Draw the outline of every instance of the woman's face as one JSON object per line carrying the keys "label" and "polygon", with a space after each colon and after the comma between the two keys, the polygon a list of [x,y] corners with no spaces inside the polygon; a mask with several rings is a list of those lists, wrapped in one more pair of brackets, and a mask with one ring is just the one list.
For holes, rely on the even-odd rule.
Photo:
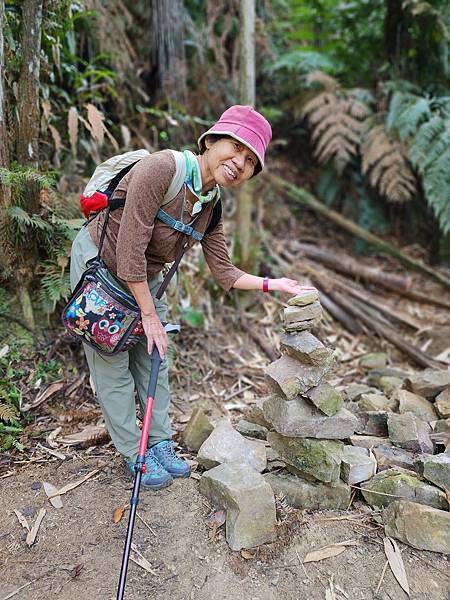
{"label": "woman's face", "polygon": [[216,141],[207,138],[205,141],[207,151],[204,156],[205,160],[205,167],[210,177],[212,177],[219,186],[228,187],[235,187],[247,180],[252,176],[258,163],[258,160],[254,152],[238,141],[231,138],[220,138]]}

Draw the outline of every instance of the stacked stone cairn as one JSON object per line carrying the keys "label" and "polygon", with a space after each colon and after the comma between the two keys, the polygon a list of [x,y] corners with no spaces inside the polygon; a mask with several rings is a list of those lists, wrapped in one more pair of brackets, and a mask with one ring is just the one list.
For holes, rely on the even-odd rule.
{"label": "stacked stone cairn", "polygon": [[443,370],[426,370],[413,375],[386,367],[388,356],[381,354],[366,355],[359,364],[367,372],[366,383],[351,384],[344,395],[327,381],[333,367],[333,350],[325,346],[310,330],[318,324],[322,311],[317,292],[312,291],[290,299],[282,314],[284,330],[281,340],[281,357],[266,368],[266,377],[273,394],[257,400],[246,417],[233,428],[226,418],[213,427],[201,408],[194,411],[184,433],[184,444],[197,453],[198,463],[206,469],[200,480],[200,491],[206,495],[214,506],[226,510],[226,539],[233,550],[252,547],[275,540],[276,534],[275,494],[284,497],[291,506],[301,509],[348,509],[353,486],[360,488],[363,498],[376,510],[381,510],[386,534],[420,549],[450,553],[448,498],[450,486],[450,399],[450,372]]}

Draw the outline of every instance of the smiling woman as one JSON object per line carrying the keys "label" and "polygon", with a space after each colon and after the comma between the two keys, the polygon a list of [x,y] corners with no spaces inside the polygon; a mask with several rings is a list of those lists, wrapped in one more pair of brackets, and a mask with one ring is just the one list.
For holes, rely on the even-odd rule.
{"label": "smiling woman", "polygon": [[[165,320],[166,302],[158,292],[162,279],[161,272],[165,264],[175,261],[182,249],[200,241],[208,265],[214,278],[225,291],[235,288],[244,290],[279,291],[294,295],[306,290],[297,281],[285,278],[271,279],[254,276],[235,267],[229,258],[222,220],[216,208],[220,198],[220,187],[237,187],[260,172],[264,166],[265,152],[272,135],[270,123],[251,106],[233,106],[223,113],[219,120],[198,139],[200,155],[187,151],[180,153],[167,150],[144,156],[121,178],[112,195],[114,201],[122,199],[126,201],[106,219],[102,211],[81,230],[73,244],[71,264],[71,284],[75,287],[89,260],[96,256],[103,228],[105,233],[101,256],[116,287],[121,287],[124,293],[131,293],[139,306],[144,334],[132,348],[112,356],[102,356],[85,344],[84,348],[99,402],[112,440],[133,475],[141,432],[136,424],[135,389],[144,410],[151,364],[150,355],[154,343],[163,359],[166,355],[168,340],[161,322]],[[189,465],[174,452],[168,408],[170,401],[167,360],[163,360],[159,374],[149,437],[149,449],[146,455],[146,472],[141,480],[144,488],[155,490],[170,484],[174,477],[188,477]],[[113,318],[110,311],[100,317],[108,324]],[[84,314],[77,314],[81,324],[89,330]]]}

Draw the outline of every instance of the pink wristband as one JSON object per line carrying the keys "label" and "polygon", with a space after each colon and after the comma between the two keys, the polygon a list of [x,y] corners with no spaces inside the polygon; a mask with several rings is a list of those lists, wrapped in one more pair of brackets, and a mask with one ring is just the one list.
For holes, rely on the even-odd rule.
{"label": "pink wristband", "polygon": [[265,276],[263,279],[262,291],[266,293],[269,292],[269,280],[268,276]]}

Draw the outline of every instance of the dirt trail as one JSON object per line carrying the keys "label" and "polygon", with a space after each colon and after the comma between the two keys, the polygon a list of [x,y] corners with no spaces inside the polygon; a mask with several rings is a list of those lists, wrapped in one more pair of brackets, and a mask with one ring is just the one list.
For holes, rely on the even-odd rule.
{"label": "dirt trail", "polygon": [[[209,540],[206,518],[211,509],[198,491],[198,480],[176,481],[171,487],[156,493],[142,492],[138,513],[151,526],[152,532],[138,519],[133,539],[140,551],[150,562],[155,575],[130,562],[126,596],[129,600],[154,598],[172,600],[233,600],[240,598],[251,600],[323,600],[331,577],[342,591],[335,599],[368,600],[376,597],[382,600],[399,600],[407,597],[387,568],[378,596],[374,596],[385,561],[382,543],[382,530],[365,520],[362,504],[349,512],[296,513],[295,523],[280,541],[246,560],[238,553],[230,551],[221,533],[214,541]],[[29,584],[12,597],[18,600],[40,600],[44,597],[62,600],[115,600],[128,513],[117,525],[112,522],[113,510],[129,501],[131,484],[118,458],[111,459],[111,466],[102,470],[100,474],[63,496],[64,508],[57,510],[50,505],[42,488],[36,489],[38,482],[47,481],[59,486],[78,480],[97,466],[99,460],[75,458],[59,465],[56,461],[40,465],[31,463],[16,475],[0,480],[0,560],[3,567],[0,574],[0,599],[4,600],[19,587]],[[432,553],[420,552],[401,545],[413,600],[446,600],[450,592],[447,558]],[[320,562],[301,565],[299,560],[309,551],[329,543],[354,539],[359,545],[349,547],[339,556]],[[28,516],[42,507],[47,509],[35,545],[28,549],[25,540],[25,533],[12,510],[19,509]],[[347,514],[360,521],[328,520],[332,516]],[[26,517],[31,524],[35,521],[35,515]]]}

